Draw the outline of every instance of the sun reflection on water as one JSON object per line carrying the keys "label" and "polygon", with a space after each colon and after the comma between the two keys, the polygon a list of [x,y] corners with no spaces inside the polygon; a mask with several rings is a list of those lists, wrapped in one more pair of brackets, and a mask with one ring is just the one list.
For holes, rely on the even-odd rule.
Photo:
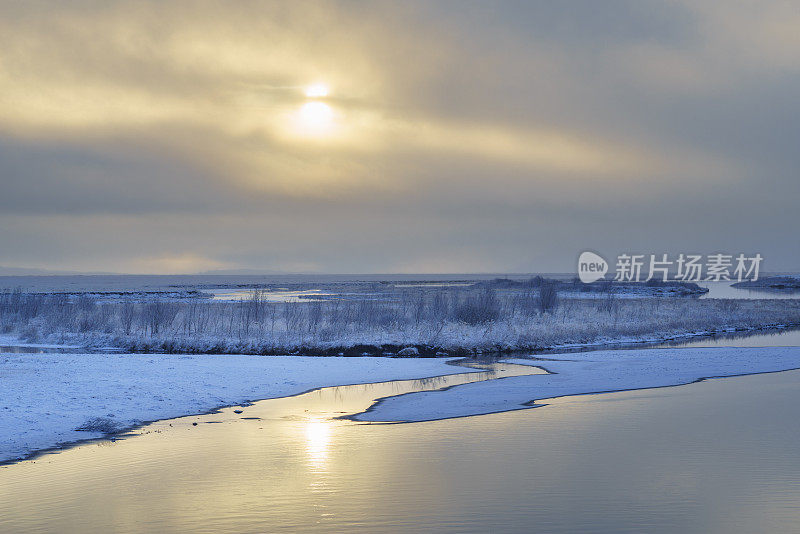
{"label": "sun reflection on water", "polygon": [[311,419],[305,424],[306,444],[306,448],[308,456],[308,464],[313,470],[322,471],[326,469],[329,452],[331,438],[332,424],[331,420],[315,419]]}

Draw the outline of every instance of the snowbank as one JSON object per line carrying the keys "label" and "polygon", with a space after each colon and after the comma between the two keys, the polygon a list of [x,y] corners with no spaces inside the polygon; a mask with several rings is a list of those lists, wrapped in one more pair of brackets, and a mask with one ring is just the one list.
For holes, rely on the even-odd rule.
{"label": "snowbank", "polygon": [[[0,354],[0,461],[22,457],[36,450],[53,447],[58,444],[102,436],[104,431],[128,427],[143,421],[170,418],[208,411],[220,406],[241,404],[246,401],[293,395],[318,387],[428,377],[470,371],[466,368],[449,365],[442,359],[433,360],[374,358],[330,358],[286,356],[108,354]],[[98,431],[76,431],[80,427]]]}
{"label": "snowbank", "polygon": [[[175,417],[208,411],[219,406],[241,404],[248,401],[292,395],[318,387],[428,377],[469,371],[449,364],[444,359],[332,358],[289,356],[121,354],[0,354],[0,461],[23,457],[36,450],[93,437],[145,421]],[[522,409],[532,401],[568,395],[685,384],[707,377],[720,377],[800,368],[800,347],[736,348],[706,348],[618,350],[563,354],[541,361],[517,359],[507,361],[543,367],[554,374],[504,378],[454,387],[443,391],[415,393],[385,399],[355,419],[366,421],[421,421]]]}
{"label": "snowbank", "polygon": [[554,374],[522,376],[458,386],[445,391],[413,393],[383,400],[367,412],[356,416],[357,421],[420,421],[492,413],[527,408],[532,401],[570,395],[669,386],[691,383],[702,378],[719,377],[788,370],[800,368],[800,347],[736,348],[716,347],[712,348],[685,348],[597,351],[593,352],[561,354],[548,361],[507,360],[516,363],[535,363]]}

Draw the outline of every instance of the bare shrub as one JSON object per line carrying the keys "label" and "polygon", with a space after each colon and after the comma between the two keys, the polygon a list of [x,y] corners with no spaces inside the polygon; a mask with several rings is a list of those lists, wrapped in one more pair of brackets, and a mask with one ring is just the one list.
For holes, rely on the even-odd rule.
{"label": "bare shrub", "polygon": [[40,334],[38,328],[32,325],[27,325],[20,333],[20,337],[24,340],[29,343],[37,343],[40,339]]}
{"label": "bare shrub", "polygon": [[470,325],[474,325],[486,323],[496,320],[500,315],[500,304],[496,292],[492,289],[487,288],[482,290],[476,294],[471,294],[458,303],[454,310],[453,315],[454,320]]}
{"label": "bare shrub", "polygon": [[150,335],[156,336],[165,328],[171,325],[177,313],[178,308],[176,303],[170,303],[159,300],[155,300],[145,304],[140,315],[140,320],[144,328],[150,332]]}
{"label": "bare shrub", "polygon": [[413,318],[416,325],[419,325],[423,321],[426,316],[428,312],[428,308],[427,301],[425,295],[422,291],[418,291],[414,297],[413,302]]}
{"label": "bare shrub", "polygon": [[451,312],[451,299],[446,291],[436,291],[433,296],[429,311],[430,320],[435,323],[440,323],[447,320]]}
{"label": "bare shrub", "polygon": [[308,306],[308,326],[310,331],[316,331],[322,322],[324,316],[323,312],[322,303],[318,301],[312,301]]}
{"label": "bare shrub", "polygon": [[619,298],[611,291],[607,291],[604,296],[600,299],[598,299],[596,307],[598,311],[603,312],[610,314],[616,314],[619,310]]}
{"label": "bare shrub", "polygon": [[283,318],[285,322],[287,331],[295,331],[299,330],[303,320],[302,308],[294,303],[286,301],[283,304],[282,308]]}
{"label": "bare shrub", "polygon": [[543,313],[555,311],[558,305],[559,300],[556,282],[549,280],[542,282],[539,287],[538,300],[538,307],[540,312]]}
{"label": "bare shrub", "polygon": [[740,304],[738,301],[731,299],[720,299],[718,302],[718,308],[722,311],[726,313],[732,313],[740,311]]}
{"label": "bare shrub", "polygon": [[747,329],[778,324],[800,324],[800,303],[785,301],[730,301],[671,298],[619,298],[609,283],[595,283],[588,295],[577,285],[537,279],[467,286],[393,289],[392,285],[363,289],[363,294],[343,293],[338,299],[294,302],[271,302],[262,290],[254,290],[245,300],[234,302],[195,299],[134,301],[61,294],[27,294],[17,290],[0,293],[0,331],[26,335],[32,339],[58,338],[61,342],[118,344],[131,350],[167,351],[288,353],[309,348],[322,351],[357,345],[431,346],[446,352],[459,349],[514,350],[642,336],[653,338],[712,329]]}
{"label": "bare shrub", "polygon": [[528,317],[540,313],[540,303],[539,292],[532,289],[522,291],[516,298],[516,303],[515,308],[519,310],[523,316]]}
{"label": "bare shrub", "polygon": [[120,304],[119,319],[123,333],[127,336],[131,334],[136,314],[136,309],[135,304],[129,301],[126,301]]}
{"label": "bare shrub", "polygon": [[372,328],[389,326],[395,323],[395,315],[392,308],[383,303],[373,299],[359,301],[357,304],[356,323],[366,325]]}

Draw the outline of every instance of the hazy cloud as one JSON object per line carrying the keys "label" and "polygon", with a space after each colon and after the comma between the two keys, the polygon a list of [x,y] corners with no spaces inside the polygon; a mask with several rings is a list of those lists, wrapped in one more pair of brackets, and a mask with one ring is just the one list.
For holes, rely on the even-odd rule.
{"label": "hazy cloud", "polygon": [[[5,2],[0,12],[0,265],[107,271],[176,272],[235,267],[312,271],[569,271],[580,250],[670,252],[761,251],[771,269],[800,269],[800,250],[792,246],[797,217],[800,62],[799,11],[790,3],[592,1],[487,3],[456,0],[404,2]],[[323,82],[331,91],[325,99],[306,98],[304,87]]]}

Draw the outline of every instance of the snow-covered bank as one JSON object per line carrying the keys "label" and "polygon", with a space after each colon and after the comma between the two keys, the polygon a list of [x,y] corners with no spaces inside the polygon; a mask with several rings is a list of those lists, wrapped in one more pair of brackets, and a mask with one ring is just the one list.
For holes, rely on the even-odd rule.
{"label": "snow-covered bank", "polygon": [[102,432],[75,431],[94,418],[106,430],[129,427],[143,421],[170,418],[208,411],[220,406],[241,404],[246,401],[293,395],[318,387],[428,377],[470,371],[462,367],[447,365],[445,360],[405,360],[382,358],[335,358],[229,355],[55,354],[0,354],[0,461],[23,457],[33,451],[53,447],[61,443],[103,436]]}
{"label": "snow-covered bank", "polygon": [[[37,450],[94,437],[151,420],[171,418],[209,411],[217,407],[296,394],[319,387],[428,377],[469,371],[465,368],[448,365],[446,359],[330,358],[287,356],[123,354],[0,354],[0,461],[23,457]],[[554,374],[504,378],[454,387],[444,391],[415,393],[385,399],[354,419],[365,421],[419,421],[482,414],[525,408],[531,401],[569,395],[685,384],[703,378],[800,369],[800,347],[736,348],[706,348],[617,350],[562,354],[543,360],[514,359],[509,362],[540,366]]]}
{"label": "snow-covered bank", "polygon": [[750,289],[760,289],[772,291],[782,291],[795,292],[800,291],[800,276],[795,275],[793,276],[775,276],[763,278],[756,280],[751,280],[743,281],[732,284],[732,287]]}
{"label": "snow-covered bank", "polygon": [[61,293],[48,294],[0,293],[0,330],[33,343],[65,343],[94,349],[112,347],[127,352],[162,353],[206,353],[278,355],[289,354],[337,356],[392,355],[411,345],[423,356],[462,355],[484,352],[538,351],[567,346],[592,346],[634,342],[658,342],[691,335],[750,330],[800,324],[800,300],[697,299],[673,297],[653,298],[617,298],[617,292],[585,293],[604,298],[570,298],[542,288],[555,286],[538,284],[542,287],[526,286],[496,289],[485,287],[434,289],[382,289],[323,300],[276,302],[261,290],[252,291],[250,297],[238,302],[195,299],[99,300],[86,296],[71,297]]}
{"label": "snow-covered bank", "polygon": [[532,401],[570,395],[680,385],[707,378],[780,371],[800,368],[800,347],[730,348],[706,348],[620,350],[562,354],[546,361],[508,360],[517,363],[536,363],[553,374],[508,378],[459,386],[440,392],[421,392],[385,399],[365,413],[357,415],[355,419],[365,421],[421,421],[493,413],[530,407]]}

